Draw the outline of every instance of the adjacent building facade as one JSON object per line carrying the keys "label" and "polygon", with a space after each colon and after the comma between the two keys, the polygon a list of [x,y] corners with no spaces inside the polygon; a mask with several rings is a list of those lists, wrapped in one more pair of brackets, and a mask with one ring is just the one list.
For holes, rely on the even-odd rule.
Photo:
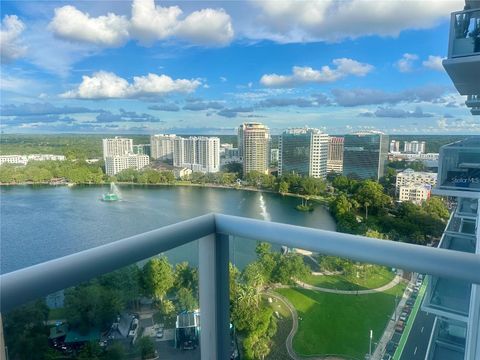
{"label": "adjacent building facade", "polygon": [[238,134],[239,154],[243,162],[243,175],[245,175],[252,171],[257,171],[266,174],[268,173],[268,169],[270,158],[270,151],[269,147],[270,139],[270,135],[268,127],[260,123],[243,123],[238,130]]}
{"label": "adjacent building facade", "polygon": [[329,137],[328,157],[327,164],[327,172],[339,173],[341,174],[343,170],[343,163],[344,141],[344,137]]}
{"label": "adjacent building facade", "polygon": [[191,137],[187,138],[179,137],[175,137],[173,141],[173,163],[174,167],[189,168],[193,171],[209,173],[218,172],[220,165],[220,139],[216,137]]}
{"label": "adjacent building facade", "polygon": [[372,131],[366,132],[359,132],[352,134],[345,135],[344,140],[343,174],[347,176],[359,179],[373,179],[377,180],[383,176],[388,153],[388,144],[389,146],[388,136],[383,133]]}
{"label": "adjacent building facade", "polygon": [[150,150],[152,159],[157,160],[162,160],[164,161],[173,159],[173,146],[174,148],[173,142],[176,137],[174,134],[170,135],[162,134],[159,134],[150,136]]}
{"label": "adjacent building facade", "polygon": [[149,155],[130,154],[125,155],[109,156],[105,158],[105,164],[106,174],[110,176],[115,175],[120,172],[127,169],[132,168],[136,170],[139,170],[150,164],[149,163]]}
{"label": "adjacent building facade", "polygon": [[118,137],[113,138],[107,138],[102,140],[103,148],[103,155],[104,161],[107,157],[120,156],[134,153],[133,152],[133,140],[125,138]]}
{"label": "adjacent building facade", "polygon": [[297,128],[284,131],[280,137],[279,142],[279,176],[290,173],[295,173],[303,176],[307,176],[325,179],[327,172],[328,144],[328,135],[317,129],[305,128]]}

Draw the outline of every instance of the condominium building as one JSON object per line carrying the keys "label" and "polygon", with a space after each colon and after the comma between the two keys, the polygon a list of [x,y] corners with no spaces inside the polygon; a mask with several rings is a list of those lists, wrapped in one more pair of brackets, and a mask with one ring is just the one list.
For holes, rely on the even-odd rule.
{"label": "condominium building", "polygon": [[380,132],[374,131],[366,131],[345,135],[344,140],[343,174],[347,176],[359,179],[373,179],[377,180],[383,176],[385,164],[387,159],[388,149],[388,136]]}
{"label": "condominium building", "polygon": [[243,174],[245,175],[252,171],[257,171],[265,174],[268,173],[268,169],[270,157],[269,145],[270,141],[270,135],[268,127],[260,123],[245,123],[239,126],[238,132],[239,154],[243,161]]}
{"label": "condominium building", "polygon": [[133,153],[136,154],[142,155],[146,155],[150,156],[151,154],[151,145],[149,144],[140,144],[136,145],[133,145]]}
{"label": "condominium building", "polygon": [[400,186],[398,189],[398,200],[401,202],[408,201],[420,205],[425,201],[430,198],[432,186],[430,185],[425,184],[421,185],[410,185]]}
{"label": "condominium building", "polygon": [[133,153],[133,140],[125,138],[118,137],[113,138],[107,138],[102,140],[103,146],[103,155],[104,161],[107,157],[120,156],[125,155]]}
{"label": "condominium building", "polygon": [[328,157],[327,164],[327,171],[328,173],[332,172],[341,174],[343,170],[343,163],[344,141],[344,137],[329,137]]}
{"label": "condominium building", "polygon": [[168,135],[164,134],[158,134],[150,136],[150,147],[151,155],[152,159],[157,160],[173,160],[173,146],[174,148],[173,142],[177,135],[172,134]]}
{"label": "condominium building", "polygon": [[327,172],[328,144],[329,142],[328,135],[317,129],[307,128],[293,128],[283,132],[279,140],[279,167],[278,171],[280,176],[285,174],[294,173],[301,175],[325,179]]}
{"label": "condominium building", "polygon": [[392,153],[399,153],[400,151],[400,141],[396,140],[391,140],[390,145],[389,152]]}
{"label": "condominium building", "polygon": [[149,155],[130,154],[125,155],[109,156],[105,158],[105,167],[107,175],[112,176],[124,170],[131,168],[137,170],[139,170],[150,164],[149,163]]}
{"label": "condominium building", "polygon": [[437,173],[423,172],[418,172],[411,169],[407,169],[402,172],[398,173],[396,177],[396,186],[397,192],[401,186],[422,185],[429,185],[432,187],[436,186],[437,180]]}
{"label": "condominium building", "polygon": [[26,165],[30,161],[65,161],[66,159],[65,155],[47,154],[31,154],[29,155],[0,155],[0,165],[6,163],[21,165]]}
{"label": "condominium building", "polygon": [[26,156],[22,155],[1,155],[0,158],[0,165],[4,164],[5,163],[20,165],[26,165],[28,162],[28,160]]}
{"label": "condominium building", "polygon": [[404,152],[406,153],[417,154],[421,154],[425,153],[426,146],[426,142],[424,141],[405,141],[404,144]]}
{"label": "condominium building", "polygon": [[173,164],[175,167],[190,168],[192,171],[209,173],[218,172],[220,165],[220,139],[217,137],[191,137],[187,138],[179,137],[175,137],[173,141]]}
{"label": "condominium building", "polygon": [[[436,317],[428,346],[427,360],[476,360],[480,359],[480,284],[433,276],[428,278],[428,288],[421,308]],[[480,258],[480,136],[441,147],[437,186],[434,190],[434,194],[457,198],[457,207],[453,212],[439,244],[440,248],[475,254]],[[480,14],[480,0],[465,0],[465,9],[451,14],[450,35],[447,58],[443,61],[443,65],[460,95],[467,96],[466,105],[471,108],[472,115],[480,115],[480,82],[478,76],[480,72],[480,41],[479,34]]]}

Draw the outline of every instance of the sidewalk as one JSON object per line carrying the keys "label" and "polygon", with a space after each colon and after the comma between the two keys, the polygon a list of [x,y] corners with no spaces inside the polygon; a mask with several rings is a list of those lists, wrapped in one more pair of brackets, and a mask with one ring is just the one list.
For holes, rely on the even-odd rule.
{"label": "sidewalk", "polygon": [[385,352],[386,347],[388,343],[391,339],[394,334],[395,330],[395,326],[405,305],[411,294],[408,289],[414,287],[418,274],[414,275],[405,289],[404,293],[397,306],[394,313],[390,317],[389,321],[381,338],[376,347],[371,359],[374,360],[380,360]]}

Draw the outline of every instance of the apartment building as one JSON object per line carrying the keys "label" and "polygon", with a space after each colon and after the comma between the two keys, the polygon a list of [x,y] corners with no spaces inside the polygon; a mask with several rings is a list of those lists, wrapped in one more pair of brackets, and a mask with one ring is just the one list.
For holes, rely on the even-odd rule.
{"label": "apartment building", "polygon": [[238,129],[238,134],[239,154],[243,162],[243,174],[245,175],[252,171],[257,171],[266,174],[268,173],[268,169],[270,158],[270,133],[268,127],[260,123],[243,123]]}
{"label": "apartment building", "polygon": [[389,150],[390,153],[399,153],[400,151],[400,141],[398,140],[391,140]]}
{"label": "apartment building", "polygon": [[406,153],[417,154],[421,154],[425,153],[426,146],[426,142],[424,141],[405,141],[404,144],[404,152]]}
{"label": "apartment building", "polygon": [[177,136],[173,134],[169,135],[163,134],[159,134],[150,136],[150,150],[152,159],[157,160],[162,160],[164,161],[173,159],[173,146],[174,148],[173,142],[176,137]]}
{"label": "apartment building", "polygon": [[107,175],[112,176],[124,170],[131,168],[137,170],[139,170],[150,164],[149,163],[149,155],[130,154],[125,155],[109,156],[105,158],[105,167]]}
{"label": "apartment building", "polygon": [[332,172],[341,174],[343,170],[343,163],[344,141],[344,137],[329,137],[328,157],[327,164],[327,171],[328,173]]}
{"label": "apartment building", "polygon": [[125,138],[117,137],[112,138],[107,138],[102,140],[103,150],[103,157],[105,161],[107,157],[121,156],[133,153],[133,140]]}
{"label": "apartment building", "polygon": [[213,173],[219,171],[220,163],[220,139],[217,137],[191,137],[187,138],[179,137],[175,137],[173,141],[173,164],[175,167],[188,168],[196,172]]}

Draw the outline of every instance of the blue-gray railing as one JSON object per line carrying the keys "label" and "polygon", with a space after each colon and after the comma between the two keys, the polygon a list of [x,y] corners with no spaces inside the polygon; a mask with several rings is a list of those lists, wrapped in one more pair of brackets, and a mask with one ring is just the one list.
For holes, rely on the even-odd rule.
{"label": "blue-gray railing", "polygon": [[198,240],[199,266],[199,293],[202,318],[201,355],[203,359],[229,359],[230,342],[229,335],[229,237],[234,236],[272,243],[351,259],[356,261],[372,263],[480,284],[480,255],[371,238],[246,218],[217,214],[208,214],[158,229],[26,268],[2,275],[0,279],[0,311],[4,312],[24,303],[123,267],[193,241]]}

